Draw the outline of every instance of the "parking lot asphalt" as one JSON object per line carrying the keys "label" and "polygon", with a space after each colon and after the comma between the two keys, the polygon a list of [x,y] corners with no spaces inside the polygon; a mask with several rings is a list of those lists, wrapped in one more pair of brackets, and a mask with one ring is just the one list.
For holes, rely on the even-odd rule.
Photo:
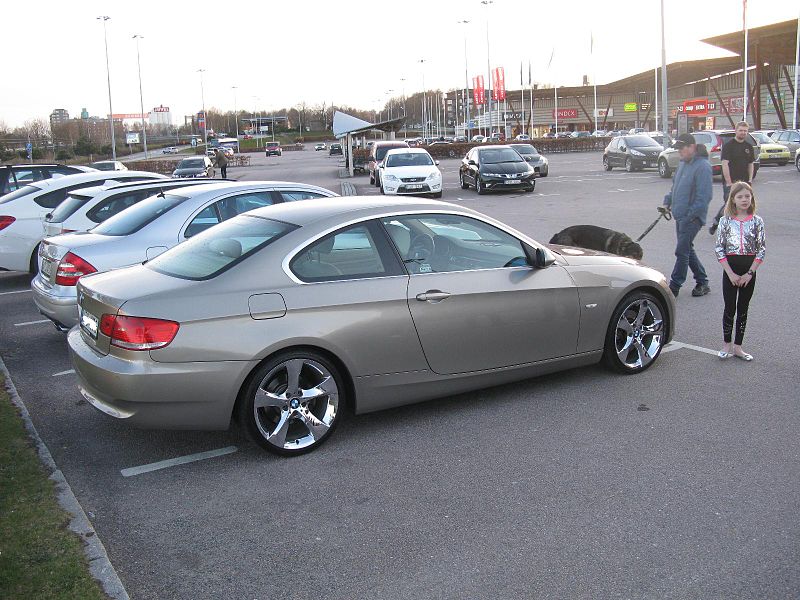
{"label": "parking lot asphalt", "polygon": [[[799,174],[792,166],[761,168],[755,183],[759,211],[767,225],[767,256],[751,306],[745,346],[756,361],[720,361],[713,353],[721,342],[721,272],[713,255],[713,237],[703,230],[695,246],[711,277],[711,294],[692,299],[686,286],[677,300],[676,345],[640,376],[619,376],[596,366],[345,420],[330,441],[314,453],[288,460],[269,455],[247,442],[239,432],[174,432],[134,430],[94,410],[78,394],[63,335],[41,320],[26,289],[30,276],[0,272],[0,352],[40,434],[95,527],[132,598],[790,598],[800,597],[800,451],[795,300],[800,292],[796,254],[800,225],[797,209]],[[445,183],[444,199],[479,210],[543,241],[567,225],[593,223],[622,231],[635,238],[658,216],[655,209],[670,186],[654,172],[602,172],[599,153],[551,155],[550,177],[538,181],[535,192],[481,196],[457,187],[458,160],[440,161]],[[339,190],[338,158],[306,151],[269,158],[254,156],[252,167],[228,169],[232,178],[295,180]],[[662,222],[643,240],[644,262],[668,274],[672,270],[675,233],[672,224]],[[350,180],[361,194],[377,193],[362,175]],[[190,463],[196,454],[217,450],[220,455]],[[721,203],[721,185],[716,182],[713,208]]]}

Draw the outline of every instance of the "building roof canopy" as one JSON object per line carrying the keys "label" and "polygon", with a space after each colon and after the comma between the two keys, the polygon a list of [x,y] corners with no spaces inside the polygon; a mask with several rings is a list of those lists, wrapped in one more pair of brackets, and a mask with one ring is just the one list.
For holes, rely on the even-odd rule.
{"label": "building roof canopy", "polygon": [[[766,63],[789,65],[795,64],[796,40],[798,21],[791,20],[759,27],[748,29],[748,60],[749,66],[755,64],[756,47],[759,60]],[[700,40],[703,42],[729,51],[741,57],[744,53],[744,31],[738,31]]]}

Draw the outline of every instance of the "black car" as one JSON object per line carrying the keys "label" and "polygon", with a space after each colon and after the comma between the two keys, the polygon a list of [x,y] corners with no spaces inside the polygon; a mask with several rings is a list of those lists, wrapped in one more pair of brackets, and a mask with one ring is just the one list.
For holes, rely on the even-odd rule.
{"label": "black car", "polygon": [[92,169],[85,169],[59,164],[21,164],[19,165],[0,165],[0,196],[12,192],[25,185],[38,181],[51,178],[55,175],[69,175],[94,170]]}
{"label": "black car", "polygon": [[332,155],[343,155],[342,145],[338,143],[332,143],[329,148],[329,156]]}
{"label": "black car", "polygon": [[474,185],[478,194],[483,194],[488,191],[501,189],[533,191],[535,187],[535,172],[532,166],[522,158],[518,152],[508,145],[494,145],[483,147],[477,147],[470,150],[462,161],[459,171],[459,177],[461,188],[467,190],[470,185]]}
{"label": "black car", "polygon": [[549,161],[542,155],[538,151],[532,144],[524,143],[511,143],[510,146],[522,156],[534,169],[537,176],[542,177],[547,177],[549,173]]}
{"label": "black car", "polygon": [[659,156],[664,149],[656,140],[645,134],[625,135],[614,138],[605,149],[603,155],[603,166],[606,171],[611,171],[613,167],[624,167],[629,172],[641,170],[645,168],[657,168]]}
{"label": "black car", "polygon": [[182,159],[173,172],[172,177],[177,178],[193,178],[197,177],[206,178],[213,178],[215,172],[211,160],[206,156],[198,156]]}

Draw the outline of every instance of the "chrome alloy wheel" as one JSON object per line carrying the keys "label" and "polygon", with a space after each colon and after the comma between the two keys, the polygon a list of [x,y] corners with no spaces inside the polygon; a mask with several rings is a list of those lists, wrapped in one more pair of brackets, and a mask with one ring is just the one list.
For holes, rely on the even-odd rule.
{"label": "chrome alloy wheel", "polygon": [[658,354],[663,343],[664,327],[664,320],[659,306],[647,298],[636,298],[621,313],[615,328],[615,350],[620,363],[629,370],[640,370],[648,366]]}
{"label": "chrome alloy wheel", "polygon": [[269,370],[256,389],[253,401],[253,421],[263,440],[280,451],[290,452],[306,449],[320,442],[330,431],[337,417],[339,406],[339,389],[333,374],[318,361],[308,358],[293,358],[281,362]]}

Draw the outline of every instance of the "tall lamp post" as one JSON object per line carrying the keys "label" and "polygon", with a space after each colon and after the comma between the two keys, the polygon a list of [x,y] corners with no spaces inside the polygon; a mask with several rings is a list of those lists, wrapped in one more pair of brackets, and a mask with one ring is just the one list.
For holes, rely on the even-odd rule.
{"label": "tall lamp post", "polygon": [[[465,71],[465,87],[463,101],[464,125],[465,135],[469,140],[469,100],[470,102],[469,93],[468,73],[467,50],[467,35],[465,31],[464,40],[464,49]],[[461,20],[456,23],[459,24],[467,25],[471,22],[468,20]]]}
{"label": "tall lamp post", "polygon": [[493,0],[481,0],[481,4],[487,8],[486,21],[486,33],[487,55],[487,70],[489,90],[488,99],[488,109],[489,120],[488,124],[489,128],[488,131],[490,137],[492,133],[492,84],[490,60],[489,29],[489,17],[488,8],[494,3]]}
{"label": "tall lamp post", "polygon": [[201,68],[196,72],[200,73],[201,95],[204,129],[203,127],[204,137],[204,145],[207,149],[207,139],[208,121],[204,101],[204,89],[203,74],[206,70]]}
{"label": "tall lamp post", "polygon": [[234,92],[234,111],[235,125],[237,145],[237,153],[240,153],[239,133],[238,122],[237,97],[236,92],[238,86],[232,86],[231,88]]}
{"label": "tall lamp post", "polygon": [[425,59],[419,59],[418,63],[419,62],[422,66],[422,81],[423,91],[422,114],[422,121],[423,119],[422,127],[422,132],[423,138],[427,137],[427,128],[426,113],[427,115],[426,106],[426,92],[424,74],[424,67]]}
{"label": "tall lamp post", "polygon": [[402,78],[400,79],[402,86],[402,94],[403,108],[404,126],[403,124],[404,138],[408,137],[407,136],[407,127],[405,119],[406,115],[406,105],[405,88],[405,84],[406,78]]}
{"label": "tall lamp post", "polygon": [[138,74],[139,80],[140,102],[141,119],[143,138],[143,145],[145,158],[148,158],[147,139],[145,119],[143,108],[143,100],[141,76],[140,56],[139,47],[139,39],[143,39],[143,36],[136,34],[131,38],[136,40]]}
{"label": "tall lamp post", "polygon": [[106,22],[111,18],[107,16],[100,16],[96,19],[102,20],[104,29],[105,53],[106,59],[108,92],[109,104],[109,118],[111,133],[112,159],[116,161],[117,156],[116,156],[115,133],[114,128],[110,81],[110,74],[108,54],[107,33]]}

